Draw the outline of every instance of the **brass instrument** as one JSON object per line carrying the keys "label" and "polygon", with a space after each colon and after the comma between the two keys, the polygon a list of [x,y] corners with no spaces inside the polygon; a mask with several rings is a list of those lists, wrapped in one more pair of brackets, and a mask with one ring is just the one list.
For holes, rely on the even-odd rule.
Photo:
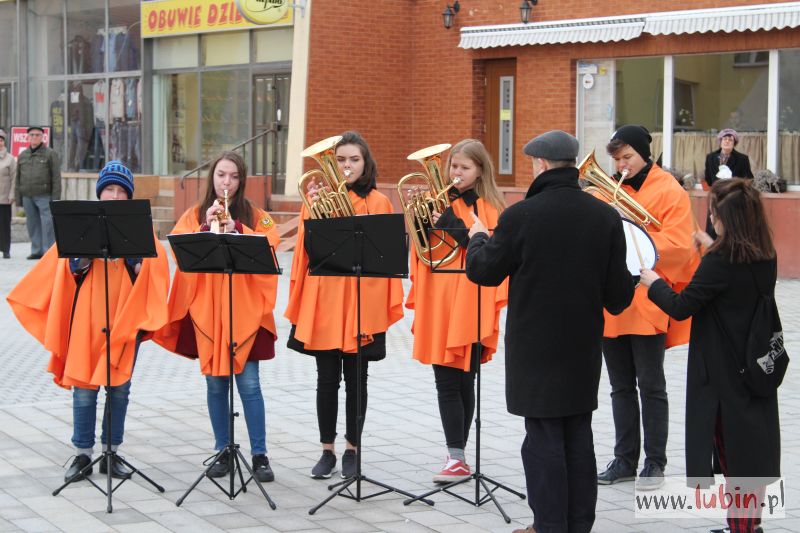
{"label": "brass instrument", "polygon": [[[311,170],[303,174],[298,181],[298,191],[305,206],[312,218],[316,219],[354,216],[355,212],[346,187],[346,178],[341,175],[335,157],[335,148],[342,138],[341,136],[333,136],[318,142],[302,151],[301,156],[306,157],[312,157],[321,168]],[[324,185],[316,192],[317,198],[313,201],[308,198],[308,186],[318,176]]]}
{"label": "brass instrument", "polygon": [[637,202],[625,191],[621,189],[622,182],[624,178],[618,181],[606,173],[599,165],[596,160],[594,150],[582,162],[578,167],[580,178],[590,183],[583,190],[590,193],[597,192],[606,202],[615,206],[629,219],[643,227],[651,227],[655,230],[661,230],[662,223],[651,215],[642,205]]}
{"label": "brass instrument", "polygon": [[[460,251],[457,243],[440,241],[432,245],[429,238],[428,229],[433,226],[433,212],[442,213],[450,204],[448,192],[458,181],[445,183],[440,169],[441,153],[450,148],[451,144],[439,144],[419,150],[409,155],[406,159],[417,161],[425,167],[425,173],[416,172],[405,175],[399,180],[397,188],[406,221],[417,255],[424,264],[440,266],[447,265],[457,257]],[[442,257],[434,257],[433,252],[445,244],[451,249]],[[405,190],[409,185],[413,186],[408,196]],[[422,187],[415,186],[410,182],[421,182]]]}
{"label": "brass instrument", "polygon": [[216,201],[225,207],[222,212],[217,213],[215,221],[213,219],[209,230],[214,233],[224,233],[224,223],[226,223],[230,216],[228,202],[228,190],[225,188],[223,198]]}

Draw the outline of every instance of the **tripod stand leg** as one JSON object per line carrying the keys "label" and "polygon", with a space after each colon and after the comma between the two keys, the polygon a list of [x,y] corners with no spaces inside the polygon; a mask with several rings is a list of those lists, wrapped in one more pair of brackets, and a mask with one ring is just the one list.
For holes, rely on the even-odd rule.
{"label": "tripod stand leg", "polygon": [[524,500],[528,496],[496,481],[482,474],[481,475],[481,480],[491,484],[497,488],[502,489]]}
{"label": "tripod stand leg", "polygon": [[117,459],[124,465],[131,469],[131,477],[135,474],[141,477],[159,491],[159,492],[164,493],[165,489],[146,475],[140,470],[123,458],[117,455]]}
{"label": "tripod stand leg", "polygon": [[223,448],[223,449],[219,451],[212,461],[207,467],[180,498],[176,502],[176,506],[180,506],[188,495],[189,495],[200,482],[204,478],[208,475],[208,473],[219,460],[221,456],[227,448]]}
{"label": "tripod stand leg", "polygon": [[88,465],[69,479],[65,480],[63,484],[53,491],[52,495],[56,496],[66,487],[72,483],[85,479],[91,482],[86,475],[93,467],[94,465],[99,463],[105,457],[101,455],[88,464]]}
{"label": "tripod stand leg", "polygon": [[[316,506],[310,509],[308,513],[314,516],[315,512],[344,491],[347,490],[350,485],[356,482],[357,477],[353,477],[339,484],[340,488],[334,492]],[[337,485],[332,485],[329,490],[336,486]]]}
{"label": "tripod stand leg", "polygon": [[[499,503],[495,497],[492,490],[490,490],[488,486],[484,480],[482,476],[477,478],[477,480],[487,493],[488,496],[495,505],[502,516],[506,523],[510,523],[511,521],[510,517],[506,514],[503,508]],[[481,503],[479,500],[475,505],[480,505]]]}
{"label": "tripod stand leg", "polygon": [[[425,496],[418,497],[408,492],[404,491],[367,477],[363,475],[363,480],[365,481],[384,488],[387,489],[387,492],[394,492],[423,502],[433,507],[434,503],[432,500],[425,499]],[[379,493],[368,496],[364,499],[373,497],[383,493]]]}
{"label": "tripod stand leg", "polygon": [[[245,466],[252,480],[253,480],[267,501],[272,510],[276,510],[276,505],[270,497],[259,480],[255,476],[255,474],[251,467],[244,457],[240,450],[237,447],[236,452],[238,461]],[[245,489],[246,485],[242,476],[241,468],[239,466],[240,478],[242,481],[243,492]]]}
{"label": "tripod stand leg", "polygon": [[422,501],[430,505],[434,505],[433,501],[425,499],[430,496],[441,492],[445,492],[454,487],[468,482],[472,480],[474,476],[471,476],[466,478],[443,485],[419,496],[412,496],[412,498],[407,499],[403,502],[406,506],[417,501]]}

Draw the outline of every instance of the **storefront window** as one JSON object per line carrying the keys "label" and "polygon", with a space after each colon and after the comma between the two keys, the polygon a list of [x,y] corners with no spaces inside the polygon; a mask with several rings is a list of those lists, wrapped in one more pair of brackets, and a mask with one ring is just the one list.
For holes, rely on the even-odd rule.
{"label": "storefront window", "polygon": [[128,78],[115,78],[110,81],[108,96],[109,107],[108,114],[110,125],[109,129],[108,152],[110,160],[119,160],[134,172],[138,172],[141,167],[141,105],[142,91],[141,80],[135,76]]}
{"label": "storefront window", "polygon": [[103,5],[93,0],[67,0],[67,44],[66,48],[67,56],[67,74],[99,73],[104,71],[103,53],[105,46],[105,9]]}
{"label": "storefront window", "polygon": [[250,62],[249,52],[250,54],[249,32],[226,32],[214,34],[208,34],[201,37],[203,64],[207,66],[215,66],[239,64],[245,64]]}
{"label": "storefront window", "polygon": [[184,73],[182,74],[166,74],[154,76],[153,93],[153,162],[154,172],[161,175],[179,175],[197,166],[199,153],[198,142],[199,122],[198,73]]}
{"label": "storefront window", "polygon": [[67,98],[65,92],[65,86],[63,81],[35,81],[29,83],[29,100],[31,104],[29,111],[29,123],[33,125],[51,125],[50,145],[59,155],[62,162],[62,168],[66,168],[65,152],[67,115]]}
{"label": "storefront window", "polygon": [[651,133],[653,138],[651,149],[654,161],[658,158],[662,151],[663,105],[663,95],[664,61],[663,57],[621,59],[615,60],[615,129],[621,126],[629,124],[637,124],[645,126]]}
{"label": "storefront window", "polygon": [[248,91],[250,83],[250,77],[247,70],[208,71],[202,74],[202,95],[201,99],[202,123],[201,160],[205,161],[212,158],[221,151],[230,149],[250,136],[249,129],[249,119],[250,103]]}
{"label": "storefront window", "polygon": [[64,56],[64,33],[63,0],[29,0],[27,17],[28,45],[28,63],[30,76],[41,76],[61,74],[65,73]]}
{"label": "storefront window", "polygon": [[138,0],[109,0],[109,35],[108,48],[109,52],[108,65],[109,72],[141,70],[140,48],[140,6]]}
{"label": "storefront window", "polygon": [[17,23],[16,2],[7,2],[5,3],[0,3],[0,52],[0,77],[13,77],[17,75]]}
{"label": "storefront window", "polygon": [[289,61],[292,59],[293,41],[293,29],[289,28],[280,28],[276,29],[257,30],[253,32],[253,37],[255,52],[255,62],[263,62]]}
{"label": "storefront window", "polygon": [[779,160],[778,175],[786,180],[791,185],[800,185],[800,95],[797,90],[800,85],[800,48],[791,50],[780,50],[779,55],[779,102],[778,106],[779,114],[778,120],[779,136]]}
{"label": "storefront window", "polygon": [[153,56],[154,69],[158,70],[165,69],[198,67],[198,51],[197,36],[187,36],[183,37],[165,38],[154,39]]}
{"label": "storefront window", "polygon": [[734,128],[741,138],[735,150],[748,154],[753,172],[766,167],[767,135],[768,65],[767,54],[763,52],[744,52],[731,54],[680,56],[675,57],[674,64],[673,168],[684,173],[692,172],[698,182],[704,178],[704,162],[707,154],[719,148],[717,132],[724,128]]}

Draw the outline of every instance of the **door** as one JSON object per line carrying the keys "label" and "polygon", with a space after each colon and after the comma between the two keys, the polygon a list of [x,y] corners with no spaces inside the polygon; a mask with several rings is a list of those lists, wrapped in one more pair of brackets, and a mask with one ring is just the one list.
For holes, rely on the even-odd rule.
{"label": "door", "polygon": [[13,117],[11,116],[12,104],[12,84],[0,84],[0,128],[2,128],[8,132],[13,121]]}
{"label": "door", "polygon": [[256,140],[254,144],[254,173],[258,175],[270,175],[272,180],[272,194],[284,194],[288,132],[290,83],[291,79],[290,74],[260,74],[254,76],[254,136],[269,129],[276,129],[276,133],[269,133]]}
{"label": "door", "polygon": [[577,75],[576,132],[580,144],[579,151],[579,161],[594,150],[596,156],[596,160],[607,173],[612,174],[612,159],[606,152],[605,147],[614,131],[615,123],[615,65],[613,60],[578,61],[577,68]]}
{"label": "door", "polygon": [[485,144],[493,160],[497,174],[497,181],[499,185],[514,186],[514,110],[516,59],[503,59],[486,61],[486,129]]}

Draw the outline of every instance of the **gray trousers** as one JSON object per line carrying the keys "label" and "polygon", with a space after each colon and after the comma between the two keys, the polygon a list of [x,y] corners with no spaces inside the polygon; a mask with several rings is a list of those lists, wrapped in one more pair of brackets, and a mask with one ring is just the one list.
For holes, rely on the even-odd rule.
{"label": "gray trousers", "polygon": [[43,255],[55,242],[54,228],[49,203],[51,200],[51,195],[38,195],[33,197],[23,196],[22,201],[26,217],[26,223],[28,234],[31,240],[31,255]]}

